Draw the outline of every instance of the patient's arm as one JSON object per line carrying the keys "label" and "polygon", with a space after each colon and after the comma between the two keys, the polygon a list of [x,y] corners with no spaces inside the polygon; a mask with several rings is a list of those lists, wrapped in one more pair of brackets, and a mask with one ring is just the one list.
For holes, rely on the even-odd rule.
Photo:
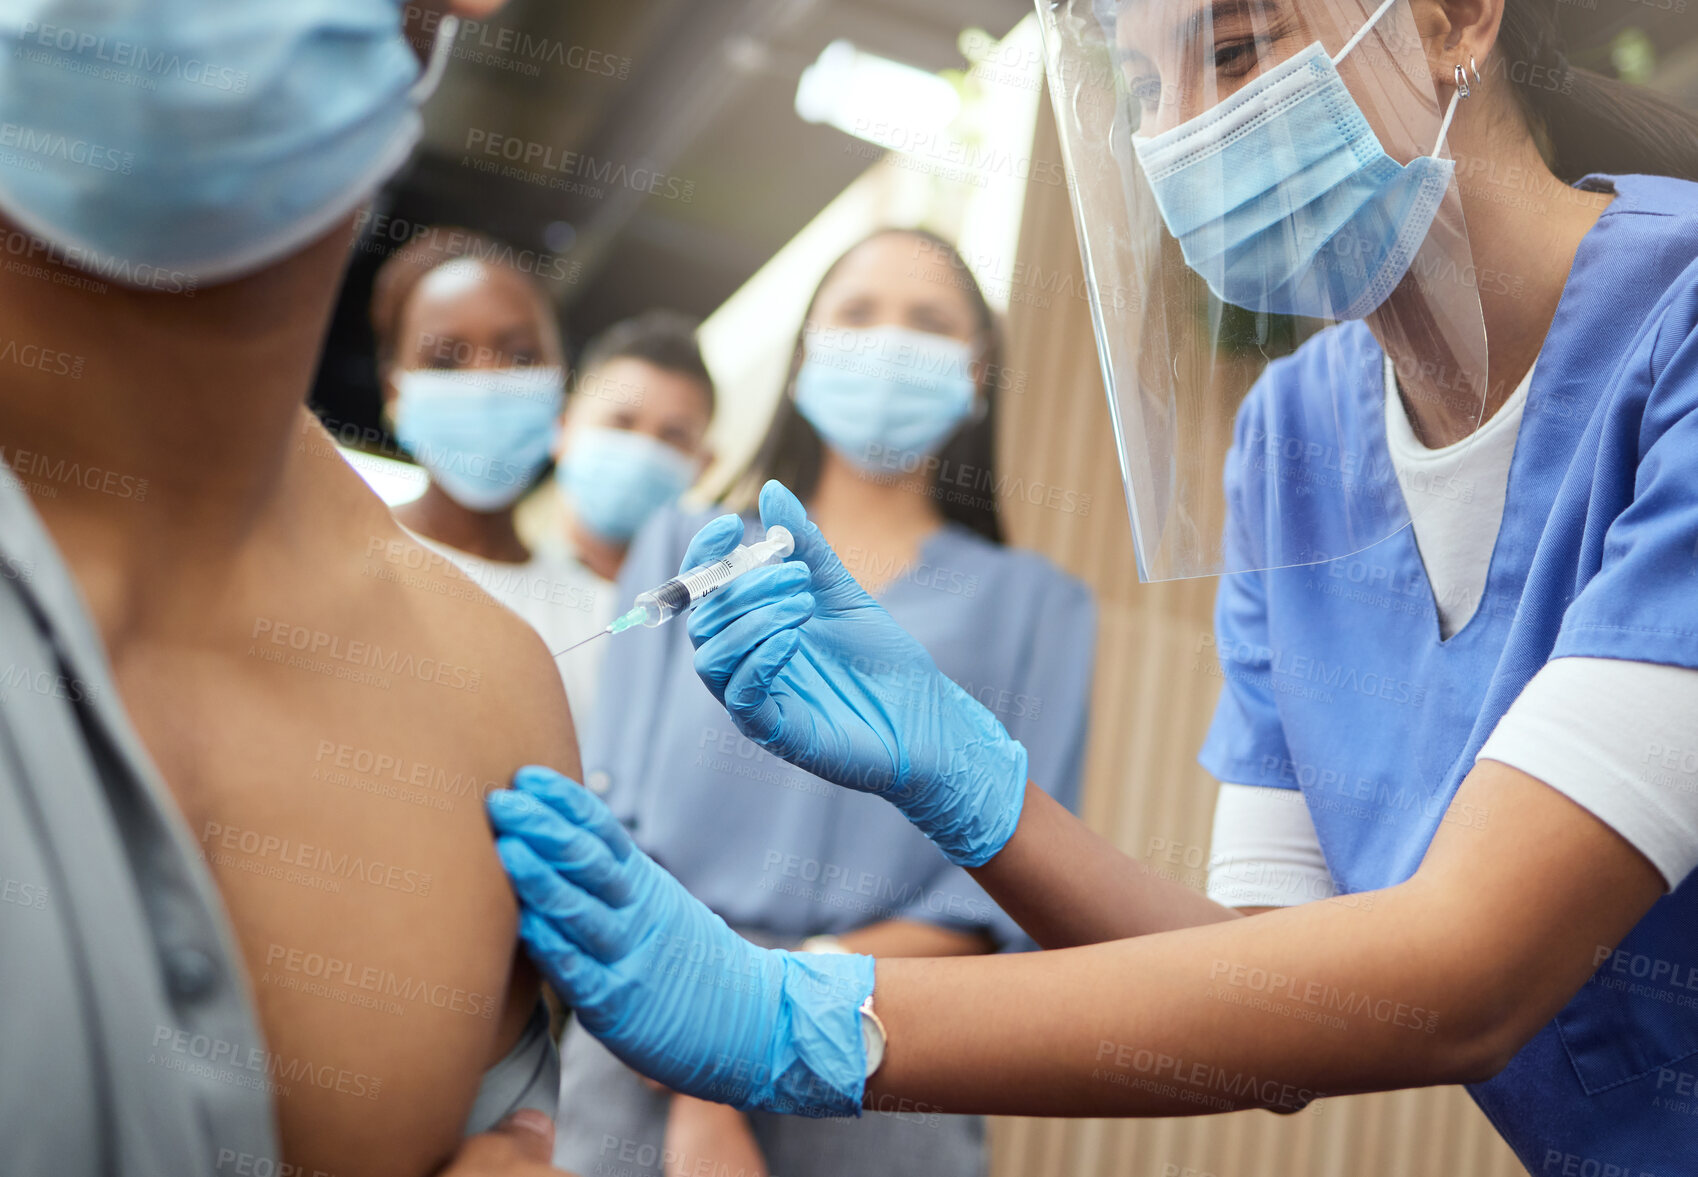
{"label": "patient's arm", "polygon": [[241,541],[162,550],[160,590],[121,618],[98,604],[124,701],[177,800],[222,892],[242,950],[270,1053],[266,1062],[286,1160],[304,1172],[410,1177],[432,1172],[453,1153],[483,1071],[512,1045],[537,1000],[537,980],[527,964],[515,967],[516,910],[483,816],[482,796],[528,762],[578,772],[577,746],[559,677],[540,638],[439,560],[412,542],[304,416],[282,496]]}

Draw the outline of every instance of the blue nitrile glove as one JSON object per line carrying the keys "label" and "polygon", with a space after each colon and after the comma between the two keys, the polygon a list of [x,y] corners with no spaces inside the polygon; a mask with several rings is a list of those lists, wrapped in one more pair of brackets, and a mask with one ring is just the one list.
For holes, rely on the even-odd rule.
{"label": "blue nitrile glove", "polygon": [[[848,573],[795,497],[777,481],[768,481],[759,496],[762,524],[787,526],[796,544],[792,560],[746,574],[696,607],[688,621],[697,672],[745,736],[777,756],[838,785],[880,795],[891,801],[957,865],[979,867],[1000,852],[1019,822],[1027,780],[1027,753],[986,708],[939,670],[931,657]],[[694,538],[683,562],[686,568],[718,559],[742,542],[743,525],[734,515],[710,521]]]}
{"label": "blue nitrile glove", "polygon": [[874,958],[848,954],[802,954],[759,948],[738,935],[639,848],[599,798],[551,769],[527,765],[514,776],[513,789],[491,792],[486,805],[498,836],[497,849],[521,904],[520,934],[532,958],[589,1031],[628,1066],[676,1091],[748,1109],[812,1116],[859,1116],[867,1066],[859,1009],[874,988]]}

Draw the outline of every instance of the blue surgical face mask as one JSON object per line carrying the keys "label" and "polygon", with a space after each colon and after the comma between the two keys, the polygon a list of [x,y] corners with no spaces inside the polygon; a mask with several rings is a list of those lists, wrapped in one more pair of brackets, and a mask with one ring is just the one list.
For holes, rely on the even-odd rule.
{"label": "blue surgical face mask", "polygon": [[915,461],[936,452],[976,407],[976,385],[969,370],[973,355],[973,346],[956,339],[894,327],[863,330],[824,328],[810,333],[795,383],[796,408],[830,448],[863,470],[893,472],[911,470]]}
{"label": "blue surgical face mask", "polygon": [[1382,304],[1403,277],[1427,233],[1454,171],[1453,161],[1423,155],[1405,167],[1387,155],[1335,67],[1396,1],[1386,0],[1335,58],[1318,41],[1271,69],[1210,110],[1153,138],[1133,137],[1134,147],[1167,227],[1180,244],[1184,258],[1222,301],[1254,311],[1342,319],[1360,319]]}
{"label": "blue surgical face mask", "polygon": [[564,373],[560,368],[536,368],[489,370],[411,370],[398,373],[394,420],[397,441],[428,471],[433,482],[454,501],[473,512],[494,512],[510,506],[534,481],[547,460],[564,396]]}
{"label": "blue surgical face mask", "polygon": [[406,159],[420,131],[418,108],[453,46],[454,21],[445,18],[426,78],[402,33],[402,0],[289,0],[273,3],[232,3],[228,0],[28,0],[0,14],[0,108],[19,138],[0,153],[0,212],[54,247],[56,258],[122,284],[176,292],[250,273],[301,249],[343,220]]}
{"label": "blue surgical face mask", "polygon": [[697,463],[676,449],[644,433],[628,430],[581,426],[572,430],[566,453],[556,468],[556,480],[570,501],[575,518],[596,535],[616,543],[626,543],[656,511],[676,500],[695,481]]}

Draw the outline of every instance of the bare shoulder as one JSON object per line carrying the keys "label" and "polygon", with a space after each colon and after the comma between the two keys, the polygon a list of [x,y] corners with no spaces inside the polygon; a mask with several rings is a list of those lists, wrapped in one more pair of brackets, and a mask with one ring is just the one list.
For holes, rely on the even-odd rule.
{"label": "bare shoulder", "polygon": [[[431,675],[462,690],[457,706],[464,716],[477,716],[483,723],[463,733],[466,739],[489,743],[515,755],[528,752],[531,758],[520,763],[545,763],[571,775],[579,767],[575,730],[557,666],[540,635],[527,623],[488,594],[449,559],[398,524],[382,502],[346,464],[323,479],[326,518],[339,520],[338,547],[357,558],[357,576],[371,585],[368,608],[408,620],[413,628],[429,633],[442,661],[428,666],[412,665],[412,673]],[[407,669],[404,652],[393,651],[380,664]]]}

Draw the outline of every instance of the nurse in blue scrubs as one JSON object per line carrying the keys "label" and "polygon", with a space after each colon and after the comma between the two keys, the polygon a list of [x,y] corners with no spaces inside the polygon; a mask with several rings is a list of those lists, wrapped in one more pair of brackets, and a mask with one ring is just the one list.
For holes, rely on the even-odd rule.
{"label": "nurse in blue scrubs", "polygon": [[[784,396],[744,481],[753,495],[773,475],[795,489],[883,609],[919,639],[941,670],[999,717],[1031,753],[1036,778],[1070,809],[1077,801],[1093,658],[1094,606],[1087,588],[1033,553],[1005,547],[995,493],[995,396],[1010,384],[993,315],[964,261],[949,243],[922,231],[889,229],[859,242],[828,268],[807,306]],[[876,798],[837,788],[761,749],[742,735],[695,674],[687,631],[682,625],[624,634],[602,677],[603,697],[631,703],[603,709],[583,731],[585,777],[649,853],[733,928],[762,943],[816,951],[935,957],[988,952],[1026,939],[965,871],[944,859],[900,814]],[[594,1172],[610,1135],[625,1142],[622,1171],[660,1175],[664,1153],[720,1159],[728,1170],[970,1177],[986,1170],[983,1123],[976,1117],[883,1116],[858,1124],[820,1123],[732,1110],[650,1089],[590,1035],[574,1030],[565,1039],[555,1161],[569,1171]],[[641,534],[619,576],[622,601],[674,575],[692,537],[711,516],[668,510]],[[752,511],[742,521],[752,537],[759,523]]]}
{"label": "nurse in blue scrubs", "polygon": [[[796,560],[746,577],[689,618],[698,671],[748,738],[813,773],[887,799],[1051,952],[979,960],[812,958],[740,945],[629,840],[591,794],[549,773],[527,770],[491,802],[533,955],[613,1053],[671,1086],[748,1107],[837,1116],[899,1098],[956,1111],[1139,1117],[1260,1107],[1286,1113],[1333,1094],[1462,1082],[1533,1174],[1698,1173],[1698,321],[1698,119],[1568,63],[1556,6],[1539,0],[1269,0],[1240,6],[1176,0],[1041,5],[1049,70],[1086,255],[1142,569],[1148,578],[1221,571],[1214,639],[1223,689],[1201,759],[1222,785],[1208,898],[1150,876],[1037,789],[1027,751],[855,585],[790,493],[769,485],[761,515],[797,533]],[[740,522],[706,526],[685,560],[714,557],[738,541]],[[1206,440],[1229,416],[1230,450],[1207,463]]]}

